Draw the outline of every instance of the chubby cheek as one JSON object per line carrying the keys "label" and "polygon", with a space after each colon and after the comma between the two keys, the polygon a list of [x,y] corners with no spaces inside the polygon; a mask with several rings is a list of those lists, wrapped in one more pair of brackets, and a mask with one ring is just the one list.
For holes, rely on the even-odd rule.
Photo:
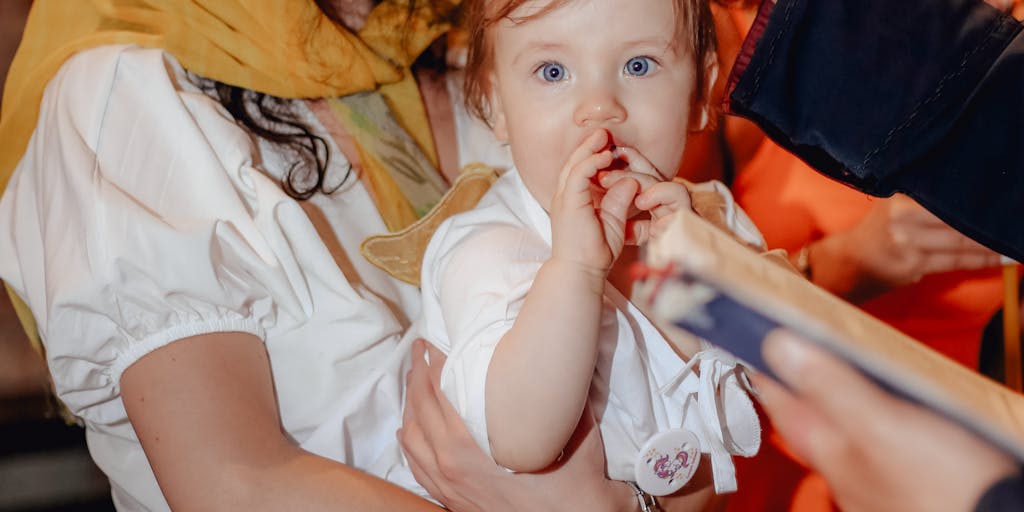
{"label": "chubby cheek", "polygon": [[674,177],[681,166],[683,154],[689,133],[689,109],[684,107],[651,112],[635,111],[631,117],[637,126],[641,127],[642,133],[637,149],[641,151],[661,173],[668,177]]}
{"label": "chubby cheek", "polygon": [[556,191],[560,174],[569,157],[575,149],[572,145],[571,136],[572,128],[553,122],[554,116],[537,115],[529,119],[516,120],[512,115],[509,119],[509,141],[514,162],[527,188],[545,210],[550,210],[550,203]]}

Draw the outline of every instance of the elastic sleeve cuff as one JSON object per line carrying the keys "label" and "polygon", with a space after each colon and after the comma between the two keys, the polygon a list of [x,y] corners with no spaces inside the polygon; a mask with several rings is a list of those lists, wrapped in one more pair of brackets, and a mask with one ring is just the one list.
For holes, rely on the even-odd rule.
{"label": "elastic sleeve cuff", "polygon": [[178,340],[199,335],[224,332],[240,332],[252,334],[265,342],[266,334],[264,329],[257,320],[249,318],[236,318],[234,319],[220,319],[180,324],[155,333],[143,339],[128,344],[111,367],[110,374],[112,380],[117,386],[124,371],[142,357],[155,350]]}

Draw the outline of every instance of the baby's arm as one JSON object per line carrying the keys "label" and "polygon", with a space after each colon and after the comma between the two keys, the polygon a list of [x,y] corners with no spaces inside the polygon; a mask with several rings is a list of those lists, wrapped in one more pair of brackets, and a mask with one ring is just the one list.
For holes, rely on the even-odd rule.
{"label": "baby's arm", "polygon": [[545,468],[558,458],[578,423],[586,401],[596,362],[602,300],[608,269],[622,251],[626,213],[639,188],[633,180],[626,180],[606,191],[597,210],[591,192],[591,179],[613,159],[607,148],[607,134],[601,130],[587,139],[570,158],[560,178],[560,184],[551,205],[553,246],[552,257],[541,266],[513,326],[498,343],[488,369],[486,389],[486,414],[488,435],[493,458],[500,464],[517,471],[534,471]]}
{"label": "baby's arm", "polygon": [[582,270],[572,262],[550,259],[541,266],[512,329],[503,337],[496,348],[487,373],[486,404],[487,429],[492,455],[499,464],[517,471],[535,471],[545,468],[558,458],[575,428],[586,402],[597,356],[597,346],[604,278]]}

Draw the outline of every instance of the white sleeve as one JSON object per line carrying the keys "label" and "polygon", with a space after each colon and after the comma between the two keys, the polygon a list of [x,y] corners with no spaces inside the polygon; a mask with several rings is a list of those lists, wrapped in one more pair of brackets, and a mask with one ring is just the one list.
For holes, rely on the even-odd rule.
{"label": "white sleeve", "polygon": [[436,233],[424,257],[424,311],[426,315],[426,336],[448,354],[441,376],[442,389],[464,420],[470,432],[481,447],[489,453],[485,411],[485,387],[488,367],[496,346],[504,334],[512,327],[541,264],[548,259],[551,250],[536,234],[518,226],[506,225],[465,228],[453,227],[449,219]]}
{"label": "white sleeve", "polygon": [[112,45],[81,52],[67,61],[46,88],[36,129],[25,154],[0,202],[0,274],[26,301],[36,316],[58,394],[75,414],[96,425],[111,424],[124,418],[118,383],[124,369],[149,352],[175,340],[204,333],[232,331],[249,332],[259,337],[283,315],[302,315],[301,286],[277,218],[292,214],[278,186],[253,167],[254,144],[219,105],[184,82],[174,63],[163,51]]}

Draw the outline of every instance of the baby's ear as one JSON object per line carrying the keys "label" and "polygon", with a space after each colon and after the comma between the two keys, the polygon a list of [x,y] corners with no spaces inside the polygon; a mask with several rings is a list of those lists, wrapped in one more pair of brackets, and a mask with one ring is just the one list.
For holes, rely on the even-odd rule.
{"label": "baby's ear", "polygon": [[717,56],[715,53],[711,53],[705,58],[704,68],[706,80],[705,79],[703,99],[700,103],[698,112],[691,116],[691,131],[703,131],[709,124],[712,106],[712,93],[718,77],[719,67]]}

